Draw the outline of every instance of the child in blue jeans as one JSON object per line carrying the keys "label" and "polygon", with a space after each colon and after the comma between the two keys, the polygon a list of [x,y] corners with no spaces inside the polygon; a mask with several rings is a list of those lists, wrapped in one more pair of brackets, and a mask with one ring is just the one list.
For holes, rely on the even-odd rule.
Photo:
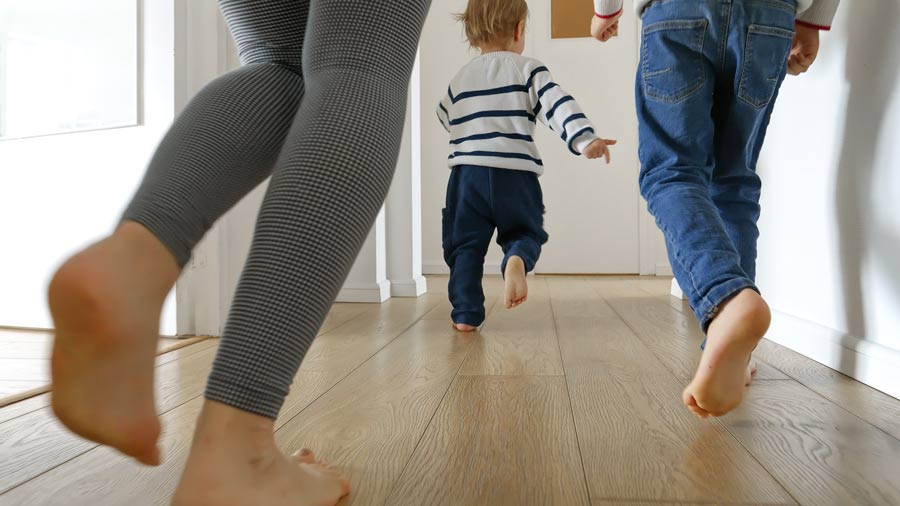
{"label": "child in blue jeans", "polygon": [[[755,283],[760,187],[756,164],[778,91],[786,73],[801,74],[812,64],[818,51],[818,29],[828,29],[840,0],[636,0],[635,6],[643,21],[640,63],[636,81],[636,103],[639,125],[641,170],[639,178],[641,192],[666,239],[672,269],[706,335],[706,344],[696,375],[683,394],[683,402],[699,417],[721,416],[739,405],[751,378],[750,355],[769,327],[771,314]],[[596,0],[591,35],[602,41],[610,40],[622,10],[622,0]]]}
{"label": "child in blue jeans", "polygon": [[528,9],[525,0],[470,0],[465,13],[459,16],[465,27],[467,39],[482,52],[456,74],[437,110],[438,119],[451,135],[449,165],[452,169],[442,218],[444,258],[450,268],[449,297],[453,307],[451,319],[459,331],[474,331],[485,319],[484,298],[482,287],[483,264],[495,227],[498,232],[497,241],[505,252],[500,272],[505,277],[505,306],[511,308],[523,303],[527,296],[526,272],[532,271],[548,236],[543,227],[543,200],[538,177],[543,171],[543,163],[532,136],[535,124],[539,120],[560,136],[572,153],[592,159],[604,156],[609,163],[608,146],[616,142],[597,138],[591,124],[572,97],[554,82],[547,68],[538,61],[521,55],[524,49],[524,30]]}

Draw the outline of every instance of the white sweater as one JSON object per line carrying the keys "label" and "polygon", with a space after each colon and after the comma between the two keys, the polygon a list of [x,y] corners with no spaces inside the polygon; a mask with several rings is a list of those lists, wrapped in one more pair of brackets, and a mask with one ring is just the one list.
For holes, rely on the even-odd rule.
{"label": "white sweater", "polygon": [[543,173],[543,163],[532,136],[538,119],[564,140],[570,151],[576,155],[597,138],[590,122],[570,94],[554,82],[548,68],[538,61],[512,52],[490,52],[475,58],[461,69],[450,83],[447,93],[438,105],[437,114],[441,123],[451,136],[448,166],[473,165],[535,172],[539,175]]}
{"label": "white sweater", "polygon": [[[830,28],[840,0],[797,0],[798,10],[797,21],[802,24],[825,30]],[[610,17],[622,11],[623,0],[594,0],[595,13],[602,17]],[[652,0],[634,0],[635,12],[640,14],[643,10]]]}

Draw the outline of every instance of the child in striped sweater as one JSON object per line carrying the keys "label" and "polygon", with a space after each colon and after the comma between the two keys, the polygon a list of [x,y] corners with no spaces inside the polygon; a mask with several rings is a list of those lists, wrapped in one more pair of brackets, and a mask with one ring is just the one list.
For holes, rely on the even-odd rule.
{"label": "child in striped sweater", "polygon": [[451,319],[459,331],[473,331],[483,322],[485,315],[482,285],[483,262],[495,228],[504,254],[501,270],[505,280],[505,306],[511,308],[520,305],[527,297],[526,273],[532,270],[548,237],[543,228],[544,209],[538,176],[543,173],[543,162],[531,135],[538,120],[560,136],[572,153],[592,159],[604,157],[609,164],[609,146],[616,141],[598,138],[593,127],[574,99],[555,82],[547,68],[537,60],[523,56],[525,20],[529,11],[525,0],[469,0],[466,11],[458,17],[464,24],[468,42],[482,52],[456,74],[437,109],[438,118],[451,136],[449,162],[451,173],[442,220],[444,258],[451,270],[448,293],[453,307]]}

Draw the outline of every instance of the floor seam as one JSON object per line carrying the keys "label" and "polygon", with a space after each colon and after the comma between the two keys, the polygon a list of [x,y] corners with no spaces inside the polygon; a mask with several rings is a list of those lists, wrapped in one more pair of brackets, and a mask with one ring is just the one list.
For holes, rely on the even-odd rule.
{"label": "floor seam", "polygon": [[574,404],[572,401],[572,392],[570,388],[566,371],[565,361],[562,354],[557,319],[553,305],[553,297],[550,291],[550,284],[545,282],[548,290],[550,302],[551,314],[553,321],[553,327],[561,363],[564,372],[563,376],[570,409],[570,413],[575,434],[576,444],[578,449],[579,459],[582,469],[582,474],[584,481],[585,490],[588,500],[588,504],[592,504],[591,491],[587,476],[587,471],[584,462],[584,457],[581,445],[581,440],[574,412]]}

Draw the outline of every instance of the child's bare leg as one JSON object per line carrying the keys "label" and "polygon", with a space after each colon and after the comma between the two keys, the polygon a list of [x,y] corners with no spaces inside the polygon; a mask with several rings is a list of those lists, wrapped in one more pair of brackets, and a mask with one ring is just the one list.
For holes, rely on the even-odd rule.
{"label": "child's bare leg", "polygon": [[56,331],[52,354],[52,405],[57,416],[73,432],[93,441],[112,446],[146,464],[159,464],[159,456],[156,446],[160,428],[155,412],[153,375],[160,315],[165,298],[177,279],[179,268],[174,258],[156,238],[142,226],[132,222],[124,222],[115,233],[72,257],[57,271],[49,286],[49,303]]}
{"label": "child's bare leg", "polygon": [[505,305],[507,309],[515,307],[523,303],[527,300],[527,288],[525,262],[518,256],[513,255],[509,257],[504,271],[505,287]]}
{"label": "child's bare leg", "polygon": [[187,464],[173,499],[173,505],[203,506],[260,505],[332,506],[349,491],[349,483],[337,470],[322,462],[316,462],[313,453],[306,450],[287,457],[277,447],[273,437],[274,422],[270,419],[239,410],[223,404],[206,400],[200,416]]}
{"label": "child's bare leg", "polygon": [[695,376],[683,393],[683,401],[698,416],[722,416],[739,405],[743,398],[744,389],[752,376],[753,369],[749,362],[751,354],[769,327],[771,316],[768,306],[758,293],[751,289],[744,289],[723,305],[718,314],[708,327],[707,343]]}

